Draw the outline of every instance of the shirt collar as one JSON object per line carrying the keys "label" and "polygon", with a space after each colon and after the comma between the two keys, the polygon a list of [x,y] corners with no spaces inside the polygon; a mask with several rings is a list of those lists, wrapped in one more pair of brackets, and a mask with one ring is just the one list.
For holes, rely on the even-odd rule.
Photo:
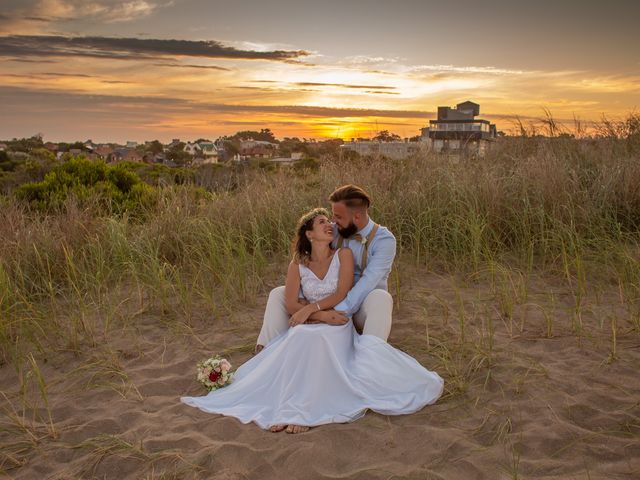
{"label": "shirt collar", "polygon": [[374,222],[370,217],[368,224],[356,233],[360,234],[363,238],[366,238],[372,230],[374,226]]}

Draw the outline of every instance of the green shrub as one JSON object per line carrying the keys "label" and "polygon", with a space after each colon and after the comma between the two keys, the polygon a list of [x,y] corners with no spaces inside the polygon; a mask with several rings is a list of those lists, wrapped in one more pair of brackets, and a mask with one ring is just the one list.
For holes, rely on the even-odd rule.
{"label": "green shrub", "polygon": [[301,172],[307,171],[317,172],[320,167],[320,162],[312,157],[307,157],[297,161],[293,164],[294,171],[302,173]]}
{"label": "green shrub", "polygon": [[75,197],[81,204],[96,203],[102,208],[109,212],[120,213],[127,211],[139,211],[151,205],[155,197],[155,189],[142,181],[137,174],[127,169],[126,165],[107,166],[103,161],[93,161],[80,156],[69,160],[50,171],[41,182],[26,183],[18,187],[15,192],[16,197],[29,203],[32,207],[42,211],[61,209],[70,196]]}

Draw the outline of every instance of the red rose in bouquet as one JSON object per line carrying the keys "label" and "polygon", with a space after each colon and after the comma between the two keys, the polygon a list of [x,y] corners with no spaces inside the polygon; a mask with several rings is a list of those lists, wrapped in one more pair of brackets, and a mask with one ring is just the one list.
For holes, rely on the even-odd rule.
{"label": "red rose in bouquet", "polygon": [[198,363],[197,368],[197,379],[207,390],[211,391],[226,386],[233,380],[234,374],[231,370],[231,365],[227,360],[217,355]]}

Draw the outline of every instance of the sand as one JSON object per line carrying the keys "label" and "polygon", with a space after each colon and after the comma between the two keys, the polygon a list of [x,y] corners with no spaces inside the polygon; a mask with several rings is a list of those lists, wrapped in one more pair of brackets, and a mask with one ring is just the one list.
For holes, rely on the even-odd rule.
{"label": "sand", "polygon": [[[445,394],[438,402],[413,415],[388,417],[371,412],[354,423],[323,426],[299,435],[269,433],[227,417],[205,413],[180,403],[179,396],[205,393],[193,378],[197,361],[219,352],[237,366],[250,358],[266,299],[266,292],[252,306],[239,308],[234,314],[211,317],[204,313],[191,319],[192,329],[174,327],[187,320],[167,317],[156,306],[129,316],[123,326],[79,352],[65,351],[34,355],[46,380],[55,436],[46,427],[47,414],[35,388],[29,387],[28,402],[39,405],[35,421],[31,412],[21,422],[29,428],[17,428],[18,420],[8,414],[12,405],[20,411],[19,374],[10,363],[0,367],[0,389],[4,392],[2,426],[2,468],[10,479],[87,478],[114,479],[142,478],[263,479],[290,478],[391,479],[625,479],[640,478],[640,334],[631,328],[630,313],[621,305],[614,286],[591,289],[581,303],[580,317],[575,317],[575,298],[567,287],[552,278],[536,278],[527,284],[526,294],[516,285],[497,290],[484,279],[443,276],[417,270],[406,275],[392,291],[397,304],[390,342],[445,378]],[[464,318],[464,339],[459,320]],[[615,356],[612,331],[616,330]]]}

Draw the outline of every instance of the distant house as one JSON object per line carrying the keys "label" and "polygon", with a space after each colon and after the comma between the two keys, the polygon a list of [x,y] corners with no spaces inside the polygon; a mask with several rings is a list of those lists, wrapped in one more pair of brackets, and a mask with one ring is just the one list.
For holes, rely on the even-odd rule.
{"label": "distant house", "polygon": [[239,156],[245,159],[252,158],[269,158],[273,157],[278,147],[278,144],[265,141],[258,141],[250,139],[251,140],[244,140],[240,142],[240,147]]}
{"label": "distant house", "polygon": [[161,163],[161,164],[166,162],[166,155],[163,153],[159,153],[155,154],[151,152],[147,152],[142,155],[142,162],[148,164]]}
{"label": "distant house", "polygon": [[100,157],[95,153],[90,151],[86,151],[85,149],[76,148],[72,148],[67,152],[62,152],[58,151],[56,156],[58,159],[62,158],[66,154],[67,154],[73,157],[82,157],[93,160],[98,160]]}
{"label": "distant house", "polygon": [[169,150],[177,146],[181,143],[181,140],[179,139],[173,139],[171,143],[169,143],[166,147],[167,150]]}
{"label": "distant house", "polygon": [[201,150],[200,146],[196,143],[193,143],[189,142],[187,143],[186,143],[183,149],[183,151],[191,155],[195,155],[200,154]]}
{"label": "distant house", "polygon": [[129,148],[134,148],[138,146],[138,142],[134,141],[127,141],[126,143],[126,147]]}
{"label": "distant house", "polygon": [[166,163],[167,159],[165,153],[158,153],[154,155],[153,154],[152,159],[153,163]]}
{"label": "distant house", "polygon": [[44,148],[54,153],[57,153],[59,148],[58,144],[51,142],[47,142],[44,144]]}
{"label": "distant house", "polygon": [[437,152],[468,152],[482,155],[488,146],[496,137],[496,126],[487,120],[474,118],[480,114],[480,105],[470,101],[466,101],[453,108],[442,106],[438,107],[437,119],[429,121],[429,127],[422,128],[422,140],[428,143],[431,149]]}
{"label": "distant house", "polygon": [[206,163],[217,163],[219,154],[217,146],[212,142],[199,142],[200,153],[205,159],[210,160]]}
{"label": "distant house", "polygon": [[0,143],[0,151],[6,151],[7,149],[7,145],[4,143]]}
{"label": "distant house", "polygon": [[366,140],[362,141],[355,141],[353,138],[351,142],[346,142],[339,147],[344,151],[353,151],[362,156],[385,157],[392,159],[402,159],[407,158],[419,152],[422,146],[419,142],[397,141],[391,141],[387,142]]}
{"label": "distant house", "polygon": [[98,155],[101,159],[106,160],[107,160],[114,150],[113,148],[107,145],[102,145],[95,148],[94,153]]}
{"label": "distant house", "polygon": [[143,156],[133,148],[121,147],[114,149],[110,157],[112,162],[120,162],[124,161],[137,162],[143,162]]}

